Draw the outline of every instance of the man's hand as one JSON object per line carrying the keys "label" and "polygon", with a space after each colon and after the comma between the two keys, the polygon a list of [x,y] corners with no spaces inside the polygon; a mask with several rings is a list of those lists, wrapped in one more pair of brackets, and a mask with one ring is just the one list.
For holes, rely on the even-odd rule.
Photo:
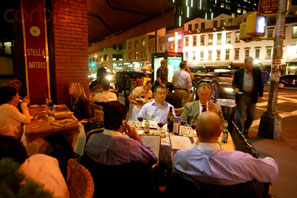
{"label": "man's hand", "polygon": [[128,131],[126,133],[129,137],[136,140],[140,140],[141,138],[139,134],[137,132],[136,128],[132,126],[130,126],[126,121],[126,126]]}
{"label": "man's hand", "polygon": [[26,103],[29,104],[30,102],[29,98],[27,97],[29,96],[27,96],[23,98],[22,103]]}
{"label": "man's hand", "polygon": [[261,102],[263,98],[263,96],[259,96],[258,98],[258,102]]}

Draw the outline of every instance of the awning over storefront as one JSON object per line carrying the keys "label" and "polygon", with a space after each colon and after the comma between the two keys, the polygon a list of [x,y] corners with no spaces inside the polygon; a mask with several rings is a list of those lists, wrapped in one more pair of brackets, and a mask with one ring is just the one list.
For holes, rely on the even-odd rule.
{"label": "awning over storefront", "polygon": [[89,45],[89,52],[93,52],[108,46],[119,43],[127,39],[157,30],[163,27],[174,25],[174,6],[167,0],[141,0],[137,1],[125,0],[88,0],[88,23]]}

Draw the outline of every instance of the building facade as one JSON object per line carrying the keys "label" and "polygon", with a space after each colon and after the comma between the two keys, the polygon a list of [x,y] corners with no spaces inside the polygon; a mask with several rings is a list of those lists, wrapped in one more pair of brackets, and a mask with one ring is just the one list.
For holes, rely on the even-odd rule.
{"label": "building facade", "polygon": [[[273,38],[275,35],[275,25],[268,25],[263,40],[247,42],[240,40],[239,33],[240,33],[239,24],[244,21],[244,19],[248,14],[239,18],[233,18],[230,16],[223,14],[213,19],[215,20],[196,19],[185,24],[184,49],[183,47],[184,59],[187,60],[189,65],[193,67],[239,67],[243,65],[245,57],[249,56],[253,57],[256,65],[264,69],[269,71],[272,63],[273,45],[274,43]],[[286,26],[285,37],[283,45],[282,74],[293,73],[292,66],[294,70],[294,65],[297,59],[296,43],[297,41],[297,20],[293,19],[287,21]],[[202,23],[205,23],[205,29],[199,29],[201,30],[191,32],[189,28],[193,24],[197,24],[200,28]]]}

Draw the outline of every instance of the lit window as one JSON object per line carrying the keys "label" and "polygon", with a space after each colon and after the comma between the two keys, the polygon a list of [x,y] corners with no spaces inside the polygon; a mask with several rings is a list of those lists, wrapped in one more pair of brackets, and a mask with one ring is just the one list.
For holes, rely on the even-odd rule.
{"label": "lit window", "polygon": [[272,47],[267,47],[266,50],[266,59],[271,59],[272,51]]}
{"label": "lit window", "polygon": [[189,38],[187,37],[185,37],[185,46],[189,46]]}
{"label": "lit window", "polygon": [[185,60],[188,60],[188,52],[185,52]]}
{"label": "lit window", "polygon": [[213,34],[208,34],[208,45],[213,45]]}
{"label": "lit window", "polygon": [[205,36],[204,35],[200,37],[200,44],[201,46],[205,45]]}
{"label": "lit window", "polygon": [[245,58],[249,57],[249,55],[250,49],[245,49]]}
{"label": "lit window", "polygon": [[247,12],[248,11],[244,9],[243,12],[243,14],[246,14]]}
{"label": "lit window", "polygon": [[239,60],[240,48],[235,48],[235,53],[234,60]]}
{"label": "lit window", "polygon": [[135,40],[135,47],[136,49],[139,45],[138,44],[138,40]]}
{"label": "lit window", "polygon": [[224,8],[225,6],[225,4],[223,3],[221,3],[221,8]]}
{"label": "lit window", "polygon": [[227,32],[229,33],[226,33],[226,44],[231,44],[231,32]]}
{"label": "lit window", "polygon": [[217,50],[217,59],[215,60],[220,60],[220,56],[221,52],[220,50]]}
{"label": "lit window", "polygon": [[192,52],[193,56],[192,60],[195,61],[196,59],[196,52],[194,51]]}
{"label": "lit window", "polygon": [[135,53],[135,59],[138,59],[139,57],[139,52],[137,50]]}
{"label": "lit window", "polygon": [[241,8],[237,8],[237,13],[241,14],[240,13],[242,12]]}
{"label": "lit window", "polygon": [[230,10],[230,5],[226,4],[225,7],[225,9]]}
{"label": "lit window", "polygon": [[197,36],[193,36],[193,46],[196,46],[197,44]]}
{"label": "lit window", "polygon": [[260,48],[255,48],[255,59],[259,59],[260,57]]}
{"label": "lit window", "polygon": [[297,38],[297,26],[293,26],[292,34],[292,38]]}
{"label": "lit window", "polygon": [[239,43],[240,41],[240,32],[235,32],[235,43]]}
{"label": "lit window", "polygon": [[142,42],[142,46],[145,46],[146,40],[145,42],[145,38],[143,38]]}
{"label": "lit window", "polygon": [[274,29],[268,29],[267,36],[267,38],[273,38],[273,33]]}
{"label": "lit window", "polygon": [[220,45],[222,42],[221,43],[222,33],[218,33],[217,36],[217,45]]}

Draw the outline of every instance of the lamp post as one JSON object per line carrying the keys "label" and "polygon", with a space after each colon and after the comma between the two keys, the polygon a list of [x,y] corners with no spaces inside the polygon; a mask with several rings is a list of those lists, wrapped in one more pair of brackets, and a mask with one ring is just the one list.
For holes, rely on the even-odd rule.
{"label": "lamp post", "polygon": [[281,136],[281,117],[277,113],[276,109],[278,93],[278,87],[279,83],[280,75],[281,60],[283,51],[283,43],[285,26],[287,7],[289,0],[279,0],[278,5],[277,21],[276,28],[273,51],[273,58],[272,62],[271,75],[270,80],[271,78],[269,97],[267,111],[262,115],[258,131],[258,136],[266,138],[275,139]]}

